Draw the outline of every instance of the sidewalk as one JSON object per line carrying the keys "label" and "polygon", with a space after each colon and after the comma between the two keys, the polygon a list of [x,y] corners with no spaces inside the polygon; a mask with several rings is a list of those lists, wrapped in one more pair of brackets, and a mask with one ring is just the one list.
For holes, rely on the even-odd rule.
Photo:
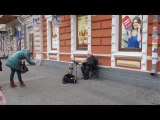
{"label": "sidewalk", "polygon": [[101,79],[89,80],[83,80],[79,79],[77,84],[62,84],[62,79],[63,75],[67,73],[66,69],[58,68],[54,68],[43,66],[28,66],[30,70],[29,71],[28,73],[22,75],[22,77],[26,85],[26,87],[25,88],[21,88],[18,83],[17,76],[15,73],[15,79],[16,83],[18,86],[17,87],[13,89],[9,87],[9,80],[10,70],[9,68],[5,66],[5,62],[3,59],[3,71],[2,75],[0,79],[0,83],[3,87],[3,93],[6,98],[8,106],[9,105],[155,105],[160,104],[160,91],[156,91],[156,90],[133,86],[126,84],[108,80]]}

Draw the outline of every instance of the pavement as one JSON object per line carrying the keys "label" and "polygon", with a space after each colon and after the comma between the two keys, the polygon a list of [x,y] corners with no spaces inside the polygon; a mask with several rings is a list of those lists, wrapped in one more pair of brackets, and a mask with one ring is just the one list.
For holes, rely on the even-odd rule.
{"label": "pavement", "polygon": [[160,105],[160,91],[155,90],[153,89],[149,89],[126,84],[127,83],[122,83],[104,79],[98,79],[86,80],[78,79],[78,83],[74,84],[62,84],[62,79],[63,75],[67,73],[67,70],[62,68],[41,66],[37,65],[33,66],[28,66],[30,71],[22,75],[23,80],[26,85],[24,88],[20,87],[18,81],[16,73],[15,76],[15,82],[18,86],[15,88],[10,88],[9,83],[10,70],[5,64],[6,60],[2,60],[3,66],[3,71],[0,77],[0,84],[3,88],[3,93],[7,101],[7,105]]}

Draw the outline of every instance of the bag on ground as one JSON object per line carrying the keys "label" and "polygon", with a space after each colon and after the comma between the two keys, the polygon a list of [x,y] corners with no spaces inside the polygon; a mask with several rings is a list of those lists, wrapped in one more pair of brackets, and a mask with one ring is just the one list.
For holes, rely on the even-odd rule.
{"label": "bag on ground", "polygon": [[64,84],[69,83],[76,83],[77,81],[75,76],[71,74],[68,74],[64,75],[64,76],[62,80],[63,85]]}

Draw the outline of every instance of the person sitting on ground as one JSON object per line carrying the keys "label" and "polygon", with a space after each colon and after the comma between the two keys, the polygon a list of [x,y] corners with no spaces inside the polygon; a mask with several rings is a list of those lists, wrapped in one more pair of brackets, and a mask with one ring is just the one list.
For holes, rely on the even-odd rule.
{"label": "person sitting on ground", "polygon": [[81,71],[82,71],[83,76],[84,80],[88,80],[89,78],[89,71],[91,71],[93,67],[94,66],[95,66],[97,62],[96,63],[96,59],[92,54],[92,52],[88,52],[88,56],[82,63]]}

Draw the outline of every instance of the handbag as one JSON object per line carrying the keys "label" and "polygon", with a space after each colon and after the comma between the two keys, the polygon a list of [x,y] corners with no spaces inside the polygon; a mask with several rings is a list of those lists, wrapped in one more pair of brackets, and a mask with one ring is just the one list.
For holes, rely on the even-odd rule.
{"label": "handbag", "polygon": [[4,96],[1,91],[0,89],[0,105],[6,105],[6,100]]}
{"label": "handbag", "polygon": [[62,81],[63,84],[72,83],[77,83],[76,77],[74,75],[70,74],[67,74],[63,76]]}
{"label": "handbag", "polygon": [[23,65],[22,63],[21,68],[21,74],[28,72],[29,70],[24,63]]}

